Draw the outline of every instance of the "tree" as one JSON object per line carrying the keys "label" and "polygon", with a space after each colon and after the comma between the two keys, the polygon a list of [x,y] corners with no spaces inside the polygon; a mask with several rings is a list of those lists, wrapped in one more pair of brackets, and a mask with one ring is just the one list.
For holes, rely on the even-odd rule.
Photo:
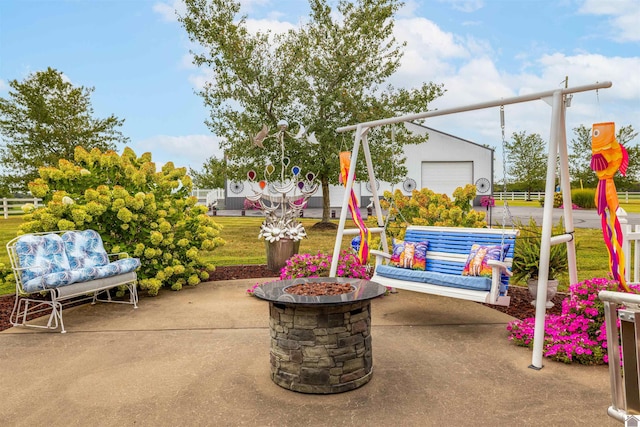
{"label": "tree", "polygon": [[[352,148],[350,137],[334,133],[338,127],[370,120],[427,110],[428,103],[445,93],[441,85],[426,83],[416,89],[379,88],[398,68],[404,44],[398,44],[393,36],[394,15],[401,5],[397,0],[359,0],[355,2],[340,0],[336,8],[340,18],[325,0],[310,0],[310,20],[300,28],[276,35],[270,31],[249,33],[245,17],[236,18],[240,8],[239,2],[231,0],[186,0],[186,11],[180,20],[192,41],[203,47],[202,52],[194,52],[194,64],[203,67],[209,67],[214,77],[200,93],[211,112],[206,124],[222,141],[221,146],[229,156],[228,173],[230,179],[242,179],[250,169],[261,172],[269,164],[279,165],[280,148],[273,137],[264,141],[264,148],[252,143],[253,136],[266,124],[273,130],[280,119],[288,120],[294,133],[303,124],[307,133],[316,135],[318,144],[312,144],[303,139],[286,138],[286,152],[292,165],[300,166],[303,172],[314,172],[322,184],[323,200],[323,222],[329,222],[329,184],[337,184],[339,175],[339,152]],[[395,145],[390,144],[391,128],[370,130],[368,137],[376,174],[381,180],[396,182],[406,175],[402,145],[422,142],[425,138],[411,135],[401,126],[396,129]],[[359,161],[357,175],[366,177],[363,161]]]}
{"label": "tree", "polygon": [[[570,172],[574,183],[583,187],[594,188],[596,187],[598,180],[597,176],[590,166],[592,153],[591,142],[591,129],[581,125],[573,129],[575,138],[571,140],[569,159]],[[640,178],[640,149],[637,145],[631,146],[630,142],[639,134],[634,130],[632,125],[619,127],[616,138],[626,149],[629,156],[629,163],[626,175],[616,174],[614,180],[617,190],[627,190],[633,188],[637,183]]]}
{"label": "tree", "polygon": [[570,152],[568,156],[570,174],[575,184],[588,188],[595,188],[598,179],[594,172],[590,166],[591,157],[592,153],[591,148],[591,129],[581,125],[573,129],[575,137],[571,140],[569,148]]}
{"label": "tree", "polygon": [[189,173],[193,180],[194,187],[199,188],[211,189],[216,188],[224,188],[227,175],[227,163],[225,159],[219,159],[215,157],[210,157],[204,162],[202,171],[198,171],[190,169]]}
{"label": "tree", "polygon": [[505,142],[505,147],[507,154],[507,173],[517,181],[527,192],[527,199],[530,199],[530,194],[532,190],[543,187],[546,177],[547,155],[545,152],[545,143],[539,134],[526,135],[524,131],[518,133],[514,131],[511,141]]}
{"label": "tree", "polygon": [[75,87],[63,78],[63,73],[49,67],[47,70],[32,73],[22,83],[15,80],[9,82],[10,89],[8,98],[0,98],[0,164],[5,171],[0,177],[0,186],[7,191],[26,191],[28,182],[38,178],[38,168],[42,166],[56,166],[59,159],[73,159],[75,146],[81,146],[88,150],[95,148],[102,150],[115,149],[114,143],[125,143],[129,140],[116,129],[125,122],[112,115],[104,119],[94,118],[90,97],[95,88]]}

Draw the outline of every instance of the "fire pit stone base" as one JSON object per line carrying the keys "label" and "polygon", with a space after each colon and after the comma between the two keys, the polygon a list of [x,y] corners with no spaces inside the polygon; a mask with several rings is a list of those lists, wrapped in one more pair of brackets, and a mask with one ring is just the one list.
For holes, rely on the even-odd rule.
{"label": "fire pit stone base", "polygon": [[280,386],[297,392],[319,394],[337,393],[352,390],[365,384],[370,380],[372,372],[372,357],[370,299],[347,304],[324,306],[301,306],[278,302],[270,302],[271,349],[270,354],[272,380]]}

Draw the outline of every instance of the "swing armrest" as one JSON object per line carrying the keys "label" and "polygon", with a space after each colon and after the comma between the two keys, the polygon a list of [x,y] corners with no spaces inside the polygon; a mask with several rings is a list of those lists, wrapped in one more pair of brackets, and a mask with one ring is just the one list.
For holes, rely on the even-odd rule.
{"label": "swing armrest", "polygon": [[385,252],[377,250],[370,250],[369,252],[370,254],[375,256],[376,260],[375,261],[375,265],[377,266],[383,264],[385,260],[389,260],[391,259],[391,255]]}
{"label": "swing armrest", "polygon": [[510,277],[514,274],[509,270],[509,266],[506,263],[495,260],[488,260],[487,263],[488,266],[492,267],[493,270],[498,269],[501,274],[504,274]]}

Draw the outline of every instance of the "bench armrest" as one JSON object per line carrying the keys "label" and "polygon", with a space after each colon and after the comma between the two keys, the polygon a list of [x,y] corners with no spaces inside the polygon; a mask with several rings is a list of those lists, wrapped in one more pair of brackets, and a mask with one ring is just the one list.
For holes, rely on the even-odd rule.
{"label": "bench armrest", "polygon": [[506,276],[510,277],[514,274],[509,270],[509,266],[506,263],[495,260],[488,260],[487,263],[488,266],[492,267],[492,270],[498,270],[498,273],[508,275]]}
{"label": "bench armrest", "polygon": [[369,252],[370,254],[375,256],[376,260],[375,261],[375,266],[383,264],[385,260],[389,260],[391,259],[391,255],[385,252],[377,250],[370,250]]}

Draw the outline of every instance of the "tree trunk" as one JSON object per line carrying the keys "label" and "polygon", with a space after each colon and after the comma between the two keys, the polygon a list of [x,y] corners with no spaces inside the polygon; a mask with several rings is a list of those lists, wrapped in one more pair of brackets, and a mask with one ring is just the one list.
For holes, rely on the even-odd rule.
{"label": "tree trunk", "polygon": [[321,222],[329,222],[330,216],[330,200],[329,187],[329,183],[327,178],[322,178],[321,183],[323,203],[322,218]]}

